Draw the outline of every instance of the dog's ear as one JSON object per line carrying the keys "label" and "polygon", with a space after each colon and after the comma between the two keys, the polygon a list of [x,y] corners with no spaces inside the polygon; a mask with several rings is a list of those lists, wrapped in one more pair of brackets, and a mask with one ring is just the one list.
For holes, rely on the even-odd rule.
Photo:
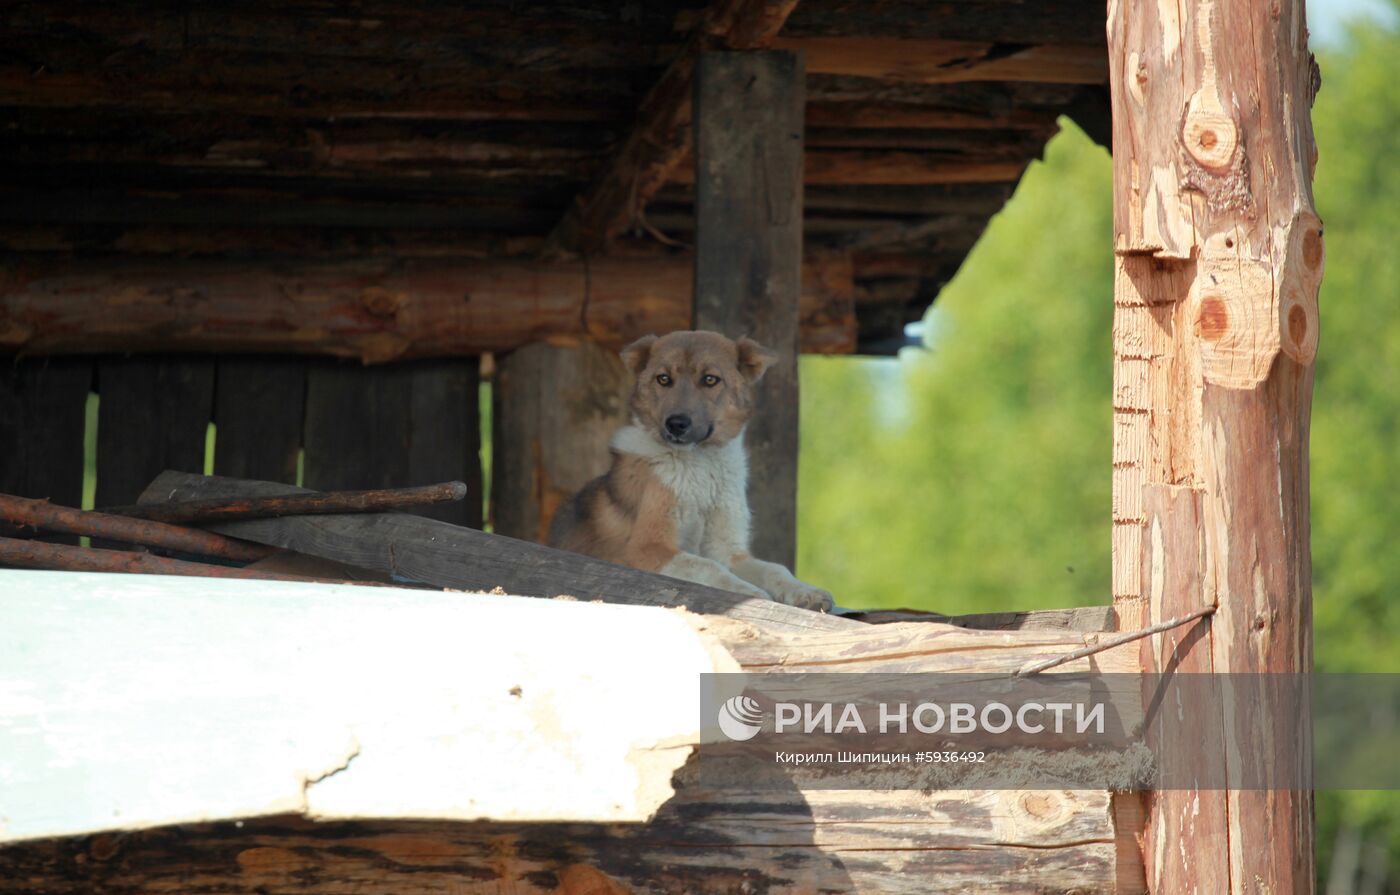
{"label": "dog's ear", "polygon": [[754,383],[761,379],[768,368],[778,360],[778,354],[746,336],[737,340],[738,362],[738,368],[748,382]]}
{"label": "dog's ear", "polygon": [[620,354],[624,363],[633,374],[637,374],[646,367],[653,347],[658,340],[656,336],[650,334],[638,339],[624,348]]}

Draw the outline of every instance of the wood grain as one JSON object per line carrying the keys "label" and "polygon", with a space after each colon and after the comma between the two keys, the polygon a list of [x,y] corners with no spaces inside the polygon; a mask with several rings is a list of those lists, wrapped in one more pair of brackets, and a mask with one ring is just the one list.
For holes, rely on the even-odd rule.
{"label": "wood grain", "polygon": [[[14,264],[0,292],[0,352],[51,353],[168,351],[315,354],[354,358],[367,363],[507,351],[544,338],[591,338],[613,349],[645,334],[691,328],[692,262],[687,256],[655,255],[542,265],[525,262],[457,262],[440,259],[347,261],[254,265],[233,261],[107,261],[35,260]],[[808,259],[800,303],[810,351],[844,352],[854,347],[855,324],[848,258],[821,255]]]}
{"label": "wood grain", "polygon": [[793,568],[796,556],[797,475],[799,394],[798,373],[802,244],[803,70],[800,55],[771,51],[759,53],[706,53],[700,57],[696,85],[695,158],[697,162],[696,203],[695,327],[737,338],[747,335],[777,353],[778,359],[756,386],[755,413],[746,433],[750,470],[748,501],[753,514],[753,549],[755,556]]}
{"label": "wood grain", "polygon": [[[1113,587],[1118,612],[1125,628],[1170,615],[1168,605],[1185,601],[1218,605],[1204,640],[1182,654],[1147,655],[1143,661],[1194,664],[1220,674],[1308,673],[1312,668],[1307,444],[1324,243],[1310,188],[1316,156],[1309,113],[1318,83],[1301,2],[1194,2],[1182,4],[1109,4],[1109,35],[1114,138],[1115,232]],[[1148,816],[1146,878],[1152,892],[1189,886],[1220,892],[1310,892],[1315,887],[1312,794],[1304,790],[1202,792],[1187,808],[1173,793],[1161,796]],[[1256,779],[1298,780],[1297,767],[1310,768],[1308,717],[1270,717],[1267,705],[1239,705],[1223,731],[1195,730],[1194,747],[1217,750],[1233,773],[1247,760]],[[1176,856],[1183,846],[1191,857],[1184,866]]]}
{"label": "wood grain", "polygon": [[609,446],[612,435],[628,422],[632,379],[618,355],[589,341],[570,346],[536,343],[499,358],[494,383],[492,501],[493,531],[509,537],[544,543],[556,510],[592,479],[608,471],[612,457]]}

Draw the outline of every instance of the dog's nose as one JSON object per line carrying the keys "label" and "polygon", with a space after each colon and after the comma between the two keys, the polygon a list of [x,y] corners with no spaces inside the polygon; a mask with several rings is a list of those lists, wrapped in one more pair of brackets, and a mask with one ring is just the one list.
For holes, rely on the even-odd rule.
{"label": "dog's nose", "polygon": [[689,416],[681,414],[676,414],[668,417],[665,421],[665,428],[672,436],[679,437],[684,436],[691,428],[692,422]]}

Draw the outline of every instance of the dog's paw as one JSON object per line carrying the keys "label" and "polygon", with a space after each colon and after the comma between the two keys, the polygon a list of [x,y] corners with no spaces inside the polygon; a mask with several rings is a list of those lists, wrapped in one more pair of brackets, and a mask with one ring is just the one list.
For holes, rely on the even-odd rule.
{"label": "dog's paw", "polygon": [[834,605],[833,596],[828,592],[800,581],[795,580],[790,582],[782,582],[772,586],[769,591],[774,601],[797,607],[823,612],[830,611]]}

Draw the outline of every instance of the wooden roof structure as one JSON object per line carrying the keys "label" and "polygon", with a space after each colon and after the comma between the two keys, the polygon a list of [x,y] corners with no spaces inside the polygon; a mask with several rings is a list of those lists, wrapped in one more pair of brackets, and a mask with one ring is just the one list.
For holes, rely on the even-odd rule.
{"label": "wooden roof structure", "polygon": [[[96,277],[120,291],[123,265],[162,270],[167,290],[214,288],[219,273],[188,266],[195,261],[233,264],[244,270],[351,259],[394,266],[419,258],[525,262],[657,252],[679,256],[694,240],[690,102],[695,61],[702,50],[768,48],[803,50],[806,66],[804,231],[808,258],[839,254],[850,331],[803,341],[807,350],[891,353],[952,274],[1066,113],[1106,143],[1108,136],[1108,66],[1101,3],[1050,0],[945,2],[815,0],[680,2],[357,0],[240,3],[24,3],[2,14],[0,243],[13,279],[52,296],[52,274]],[[15,306],[0,309],[0,348],[27,353],[122,349],[122,344],[47,343]]]}

